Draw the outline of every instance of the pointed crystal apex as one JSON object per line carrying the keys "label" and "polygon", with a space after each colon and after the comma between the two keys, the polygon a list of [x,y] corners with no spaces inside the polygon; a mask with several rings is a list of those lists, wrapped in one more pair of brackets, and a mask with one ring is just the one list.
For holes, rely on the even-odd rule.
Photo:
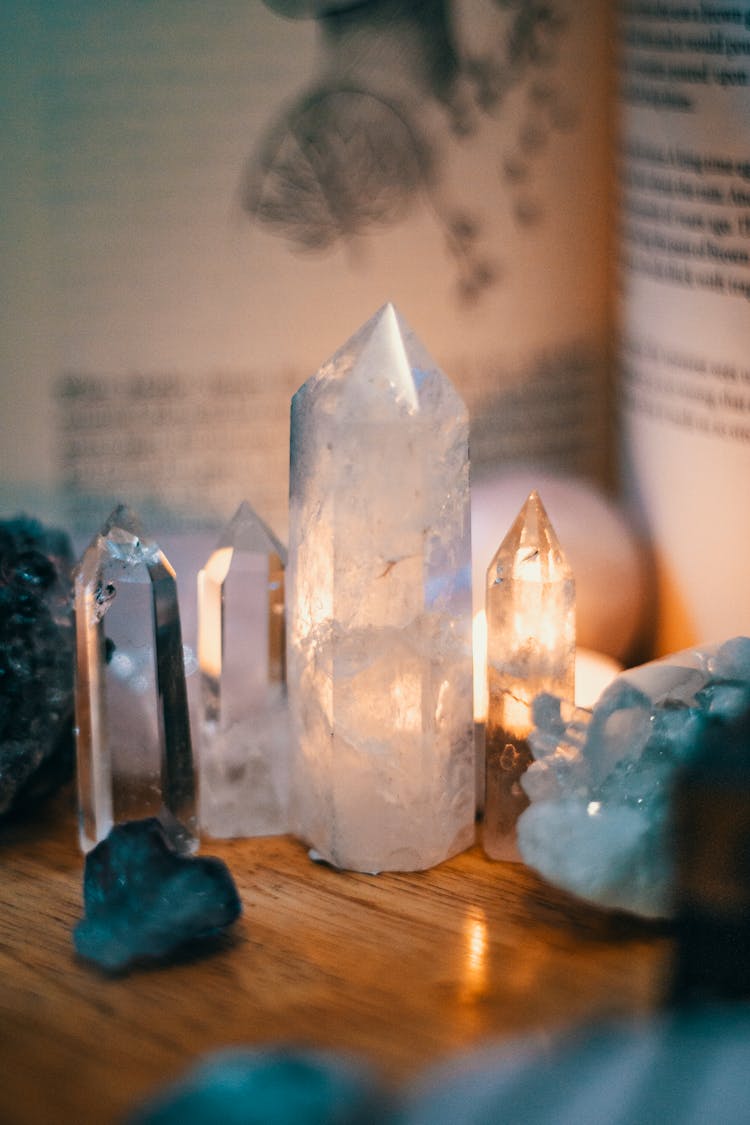
{"label": "pointed crystal apex", "polygon": [[410,410],[417,410],[419,406],[418,396],[399,318],[394,306],[388,303],[364,327],[361,351],[352,368],[352,376],[362,383],[380,390],[387,388],[393,392],[395,398],[405,403]]}
{"label": "pointed crystal apex", "polygon": [[144,539],[140,517],[128,505],[121,503],[116,506],[110,514],[103,525],[100,534],[104,538],[108,537],[112,532],[117,530],[126,532],[134,538]]}
{"label": "pointed crystal apex", "polygon": [[544,581],[569,580],[573,575],[543,504],[536,490],[532,490],[507,534],[501,543],[488,569],[488,584],[491,585],[512,579],[522,579],[526,581]]}
{"label": "pointed crystal apex", "polygon": [[242,501],[231,519],[224,529],[217,544],[217,549],[232,548],[245,552],[261,554],[277,554],[281,560],[282,565],[286,565],[286,549],[280,541],[247,501]]}
{"label": "pointed crystal apex", "polygon": [[[334,399],[337,412],[386,417],[404,411],[412,415],[426,409],[431,417],[449,424],[457,418],[467,418],[466,407],[450,381],[427,351],[403,317],[389,302],[376,312],[293,396],[292,413],[302,415],[320,395]],[[292,440],[294,444],[296,426],[292,426]]]}

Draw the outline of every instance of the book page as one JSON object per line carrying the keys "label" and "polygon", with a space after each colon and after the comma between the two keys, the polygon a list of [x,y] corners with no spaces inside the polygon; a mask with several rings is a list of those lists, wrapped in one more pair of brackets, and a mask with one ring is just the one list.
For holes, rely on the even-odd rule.
{"label": "book page", "polygon": [[620,93],[622,124],[619,158],[621,205],[622,420],[626,483],[653,546],[659,585],[657,650],[665,652],[750,631],[750,594],[746,562],[750,549],[750,71],[750,9],[745,5],[689,4],[637,0],[621,4],[621,54]]}
{"label": "book page", "polygon": [[384,303],[392,300],[460,390],[472,411],[474,471],[500,463],[536,462],[601,478],[606,469],[608,382],[607,4],[602,0],[504,5],[485,0],[413,5],[387,0],[332,9],[326,17],[301,19],[308,4],[226,0],[216,6],[161,0],[146,5],[116,0],[50,4],[10,0],[2,17],[4,105],[2,241],[2,477],[4,507],[62,492],[60,518],[91,532],[117,497],[177,521],[225,520],[244,498],[284,537],[286,528],[289,399],[294,390]]}

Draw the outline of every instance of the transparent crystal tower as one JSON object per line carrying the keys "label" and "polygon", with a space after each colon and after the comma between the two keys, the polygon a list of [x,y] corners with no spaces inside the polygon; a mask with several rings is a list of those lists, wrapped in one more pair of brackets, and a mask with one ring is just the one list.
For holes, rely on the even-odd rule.
{"label": "transparent crystal tower", "polygon": [[531,706],[536,695],[547,692],[572,701],[574,697],[575,663],[575,581],[538,494],[532,491],[488,568],[486,594],[488,711],[486,729],[485,768],[484,850],[491,858],[519,860],[516,839],[516,820],[529,802],[518,781],[533,758],[527,738],[533,726]]}
{"label": "transparent crystal tower", "polygon": [[324,859],[339,867],[370,872],[428,868],[472,843],[475,803],[472,691],[468,418],[463,402],[393,307],[387,304],[298,391],[292,400],[288,646],[290,707],[294,727],[291,826]]}
{"label": "transparent crystal tower", "polygon": [[215,838],[279,834],[288,830],[289,736],[285,665],[285,583],[286,549],[246,502],[240,505],[198,578],[198,653],[202,686],[200,754],[200,829]]}
{"label": "transparent crystal tower", "polygon": [[84,553],[75,575],[76,663],[76,724],[80,841],[85,852],[106,836],[114,823],[156,815],[180,851],[190,851],[197,847],[194,774],[177,589],[174,571],[158,545],[143,535],[137,517],[123,505],[115,510]]}

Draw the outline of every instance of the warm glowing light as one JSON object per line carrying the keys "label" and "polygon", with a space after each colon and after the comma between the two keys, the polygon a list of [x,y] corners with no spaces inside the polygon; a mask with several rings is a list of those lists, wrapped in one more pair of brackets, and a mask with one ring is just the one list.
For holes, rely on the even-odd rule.
{"label": "warm glowing light", "polygon": [[461,983],[461,994],[463,1000],[471,1000],[481,995],[486,989],[487,975],[488,927],[485,913],[480,907],[472,906],[468,910],[463,923],[463,953]]}
{"label": "warm glowing light", "polygon": [[[595,704],[604,690],[622,670],[622,665],[610,655],[583,648],[577,648],[575,655],[575,704],[580,707],[590,708]],[[488,697],[486,671],[487,639],[487,624],[486,613],[483,608],[475,614],[473,621],[474,697],[474,717],[476,723],[484,723],[487,717]]]}
{"label": "warm glowing light", "polygon": [[199,605],[198,626],[198,658],[201,669],[204,675],[218,679],[222,672],[222,623],[223,586],[230,568],[234,552],[232,547],[220,547],[213,552],[206,565],[198,574],[198,601]]}
{"label": "warm glowing light", "polygon": [[606,688],[622,670],[622,665],[615,659],[605,654],[586,649],[579,648],[576,652],[575,665],[575,704],[583,708],[592,708]]}
{"label": "warm glowing light", "polygon": [[475,722],[484,722],[487,716],[488,698],[486,670],[487,638],[487,622],[486,613],[483,608],[474,615],[472,628],[474,672],[473,682],[474,714]]}
{"label": "warm glowing light", "polygon": [[485,610],[487,615],[487,707],[485,757],[484,849],[495,859],[516,859],[515,824],[527,801],[518,781],[532,759],[527,740],[532,725],[531,706],[535,696],[548,692],[572,700],[574,692],[575,618],[575,586],[573,575],[537,492],[531,492],[487,570]]}
{"label": "warm glowing light", "polygon": [[422,682],[420,676],[404,674],[391,686],[391,710],[394,725],[398,731],[420,731],[422,726],[422,710],[421,706]]}
{"label": "warm glowing light", "polygon": [[510,739],[525,739],[529,734],[533,726],[531,709],[533,698],[521,685],[517,685],[514,694],[504,693],[502,700],[501,715],[501,728]]}

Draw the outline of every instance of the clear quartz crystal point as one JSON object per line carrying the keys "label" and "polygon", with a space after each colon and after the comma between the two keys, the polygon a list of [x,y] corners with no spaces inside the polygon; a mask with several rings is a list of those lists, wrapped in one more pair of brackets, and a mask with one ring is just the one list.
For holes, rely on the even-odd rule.
{"label": "clear quartz crystal point", "polygon": [[292,828],[323,859],[342,868],[366,871],[424,869],[467,847],[473,841],[475,800],[472,694],[468,416],[463,402],[393,307],[387,304],[300,389],[292,400],[288,650],[290,703],[293,725]]}
{"label": "clear quartz crystal point", "polygon": [[202,686],[202,706],[200,752],[200,829],[215,838],[280,834],[288,831],[289,739],[285,665],[285,548],[246,502],[242,502],[198,578],[198,653]]}
{"label": "clear quartz crystal point", "polygon": [[136,516],[124,505],[114,510],[79,562],[75,577],[76,659],[76,723],[80,840],[85,852],[106,836],[113,824],[149,816],[157,816],[179,851],[193,851],[197,845],[195,786],[181,630],[174,570],[157,544],[143,536]]}
{"label": "clear quartz crystal point", "polygon": [[486,782],[483,839],[484,850],[491,858],[519,860],[516,841],[516,820],[529,802],[518,781],[533,758],[527,738],[533,726],[531,704],[539,693],[551,693],[571,701],[574,697],[575,633],[575,586],[573,576],[537,492],[532,491],[488,568],[486,589],[488,710],[486,730]]}

